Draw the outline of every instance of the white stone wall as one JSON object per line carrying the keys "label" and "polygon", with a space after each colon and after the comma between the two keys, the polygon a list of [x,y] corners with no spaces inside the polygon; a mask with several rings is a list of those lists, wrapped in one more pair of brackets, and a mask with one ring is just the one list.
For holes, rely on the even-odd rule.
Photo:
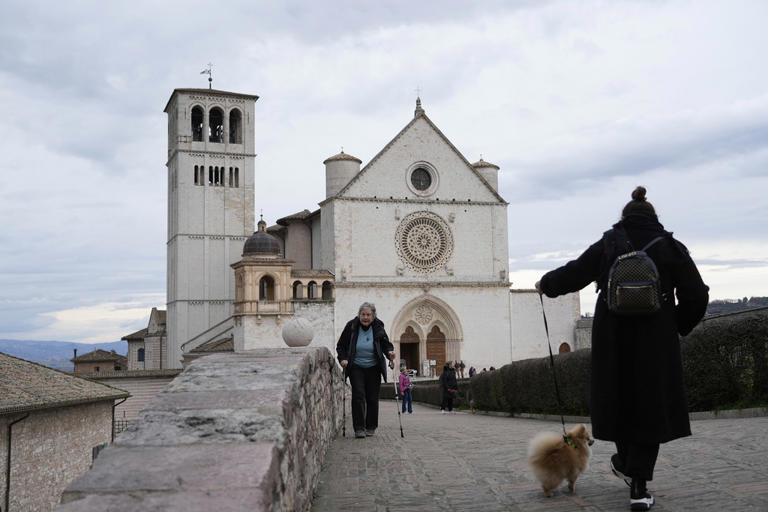
{"label": "white stone wall", "polygon": [[435,196],[442,201],[466,201],[470,198],[473,202],[484,201],[498,202],[497,196],[477,177],[474,171],[445,141],[429,124],[424,118],[420,117],[375,161],[366,166],[362,175],[343,193],[344,197],[364,197],[393,198],[416,197],[408,186],[406,173],[414,163],[422,161],[429,163],[438,173],[439,183]]}
{"label": "white stone wall", "polygon": [[[58,505],[63,490],[71,481],[88,470],[92,461],[92,448],[111,441],[111,401],[102,401],[95,403],[30,412],[29,417],[13,425],[12,442],[10,511],[51,511]],[[0,491],[5,499],[7,459],[7,425],[24,414],[0,416],[0,454]]]}
{"label": "white stone wall", "polygon": [[306,270],[311,269],[312,244],[311,239],[311,230],[309,226],[303,222],[292,222],[287,226],[287,230],[285,242],[285,259],[294,262],[294,269]]}
{"label": "white stone wall", "polygon": [[234,342],[236,352],[264,348],[282,348],[286,347],[282,337],[282,328],[293,318],[306,318],[312,325],[314,336],[310,345],[314,347],[323,346],[329,348],[335,354],[334,323],[334,303],[325,301],[293,301],[294,314],[275,315],[269,314],[258,315],[250,314],[237,316],[235,321]]}
{"label": "white stone wall", "polygon": [[[509,295],[513,345],[512,346],[512,360],[517,360],[547,356],[549,353],[542,312],[542,307],[538,293],[534,290],[512,290]],[[580,317],[579,293],[573,293],[554,299],[543,297],[545,311],[547,318],[551,345],[553,353],[557,353],[559,346],[563,343],[567,343],[572,351],[575,347],[575,328],[576,322]]]}
{"label": "white stone wall", "polygon": [[[394,282],[465,281],[505,282],[507,278],[508,260],[506,204],[483,205],[430,203],[408,203],[383,200],[375,201],[334,200],[334,225],[336,236],[331,238],[334,242],[335,266],[336,281],[373,282],[390,281]],[[428,210],[443,219],[450,230],[453,241],[452,253],[445,266],[427,274],[409,268],[399,257],[397,251],[396,231],[400,223],[408,214]]]}

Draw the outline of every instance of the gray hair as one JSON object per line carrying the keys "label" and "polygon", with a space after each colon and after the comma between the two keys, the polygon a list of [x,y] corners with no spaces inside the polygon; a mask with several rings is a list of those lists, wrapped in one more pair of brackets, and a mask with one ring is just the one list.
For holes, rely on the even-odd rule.
{"label": "gray hair", "polygon": [[359,316],[363,309],[370,309],[373,315],[373,318],[376,318],[376,308],[374,304],[369,302],[363,302],[360,306],[358,312],[358,316]]}

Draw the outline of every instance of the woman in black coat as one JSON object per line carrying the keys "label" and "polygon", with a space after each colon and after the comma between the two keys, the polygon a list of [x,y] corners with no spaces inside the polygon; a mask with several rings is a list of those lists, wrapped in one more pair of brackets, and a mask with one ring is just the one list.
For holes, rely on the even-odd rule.
{"label": "woman in black coat", "polygon": [[[611,467],[615,474],[631,484],[631,510],[648,510],[655,502],[646,489],[646,481],[651,480],[660,444],[691,434],[684,387],[679,335],[687,335],[704,316],[708,302],[708,290],[684,245],[673,238],[659,222],[653,207],[645,198],[646,189],[638,186],[632,194],[633,199],[623,209],[621,221],[575,260],[544,275],[535,287],[551,298],[577,291],[596,281],[600,290],[596,304],[593,323],[591,362],[591,412],[594,438],[616,442],[618,453],[611,458]],[[644,246],[658,236],[664,237],[646,251],[658,268],[663,295],[660,311],[644,316],[620,316],[608,311],[605,291],[608,271],[616,256]],[[615,231],[623,228],[632,247],[616,247],[622,241]]]}
{"label": "woman in black coat", "polygon": [[441,385],[442,393],[441,413],[445,414],[447,409],[447,413],[454,413],[453,408],[453,402],[456,396],[458,388],[454,361],[446,363],[440,376],[439,381]]}
{"label": "woman in black coat", "polygon": [[376,316],[376,308],[372,303],[364,302],[359,309],[358,316],[347,323],[339,339],[336,347],[338,360],[345,372],[345,378],[349,377],[352,390],[352,411],[353,425],[356,439],[374,435],[378,425],[378,411],[381,376],[386,383],[387,359],[393,360],[395,356],[394,348],[385,332],[384,325]]}

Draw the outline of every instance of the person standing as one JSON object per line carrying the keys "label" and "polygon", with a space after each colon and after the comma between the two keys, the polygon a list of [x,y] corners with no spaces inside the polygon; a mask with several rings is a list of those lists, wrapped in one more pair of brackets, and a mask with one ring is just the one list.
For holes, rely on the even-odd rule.
{"label": "person standing", "polygon": [[387,359],[393,360],[395,356],[394,348],[385,331],[383,322],[376,318],[376,309],[374,304],[365,301],[359,308],[358,316],[347,322],[336,345],[338,359],[345,372],[345,377],[349,377],[352,390],[352,398],[351,403],[353,423],[356,439],[375,435],[378,424],[379,396],[381,377],[386,382]]}
{"label": "person standing", "polygon": [[405,367],[401,367],[401,372],[399,376],[398,384],[400,393],[402,397],[402,413],[404,414],[406,411],[406,403],[407,405],[407,410],[409,414],[412,414],[412,401],[411,382],[408,375]]}
{"label": "person standing", "polygon": [[439,379],[442,391],[442,395],[441,414],[451,413],[452,414],[456,412],[453,409],[453,403],[457,393],[458,387],[455,369],[455,363],[451,361],[444,365],[444,367]]}
{"label": "person standing", "polygon": [[464,365],[463,360],[460,360],[457,366],[460,377],[461,378],[463,379],[464,377],[465,363]]}
{"label": "person standing", "polygon": [[[684,385],[679,336],[688,334],[704,316],[708,302],[708,291],[686,247],[665,230],[659,221],[654,208],[646,199],[646,188],[637,187],[622,212],[621,220],[576,259],[544,275],[535,285],[539,293],[554,297],[577,291],[596,280],[599,290],[593,319],[591,362],[591,412],[594,438],[615,442],[617,451],[611,458],[610,465],[614,474],[630,484],[630,510],[649,510],[656,500],[647,489],[647,482],[652,480],[660,444],[691,435]],[[660,311],[642,316],[624,316],[609,311],[606,299],[609,267],[617,256],[643,247],[658,237],[663,237],[648,249],[647,254],[656,264],[662,290]]]}
{"label": "person standing", "polygon": [[475,370],[474,366],[470,366],[469,371],[469,377],[472,378],[476,373],[476,368]]}

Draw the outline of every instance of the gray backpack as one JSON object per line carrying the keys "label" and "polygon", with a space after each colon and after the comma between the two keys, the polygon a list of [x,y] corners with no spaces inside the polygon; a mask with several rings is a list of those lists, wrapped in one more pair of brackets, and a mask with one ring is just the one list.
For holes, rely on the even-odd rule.
{"label": "gray backpack", "polygon": [[[606,300],[609,311],[617,315],[634,316],[639,316],[652,314],[660,310],[662,299],[661,285],[658,270],[654,262],[646,252],[650,247],[667,236],[663,235],[655,238],[638,251],[633,250],[616,257],[608,272],[606,288]],[[632,247],[623,229],[617,228],[613,230],[616,236],[616,248]]]}

